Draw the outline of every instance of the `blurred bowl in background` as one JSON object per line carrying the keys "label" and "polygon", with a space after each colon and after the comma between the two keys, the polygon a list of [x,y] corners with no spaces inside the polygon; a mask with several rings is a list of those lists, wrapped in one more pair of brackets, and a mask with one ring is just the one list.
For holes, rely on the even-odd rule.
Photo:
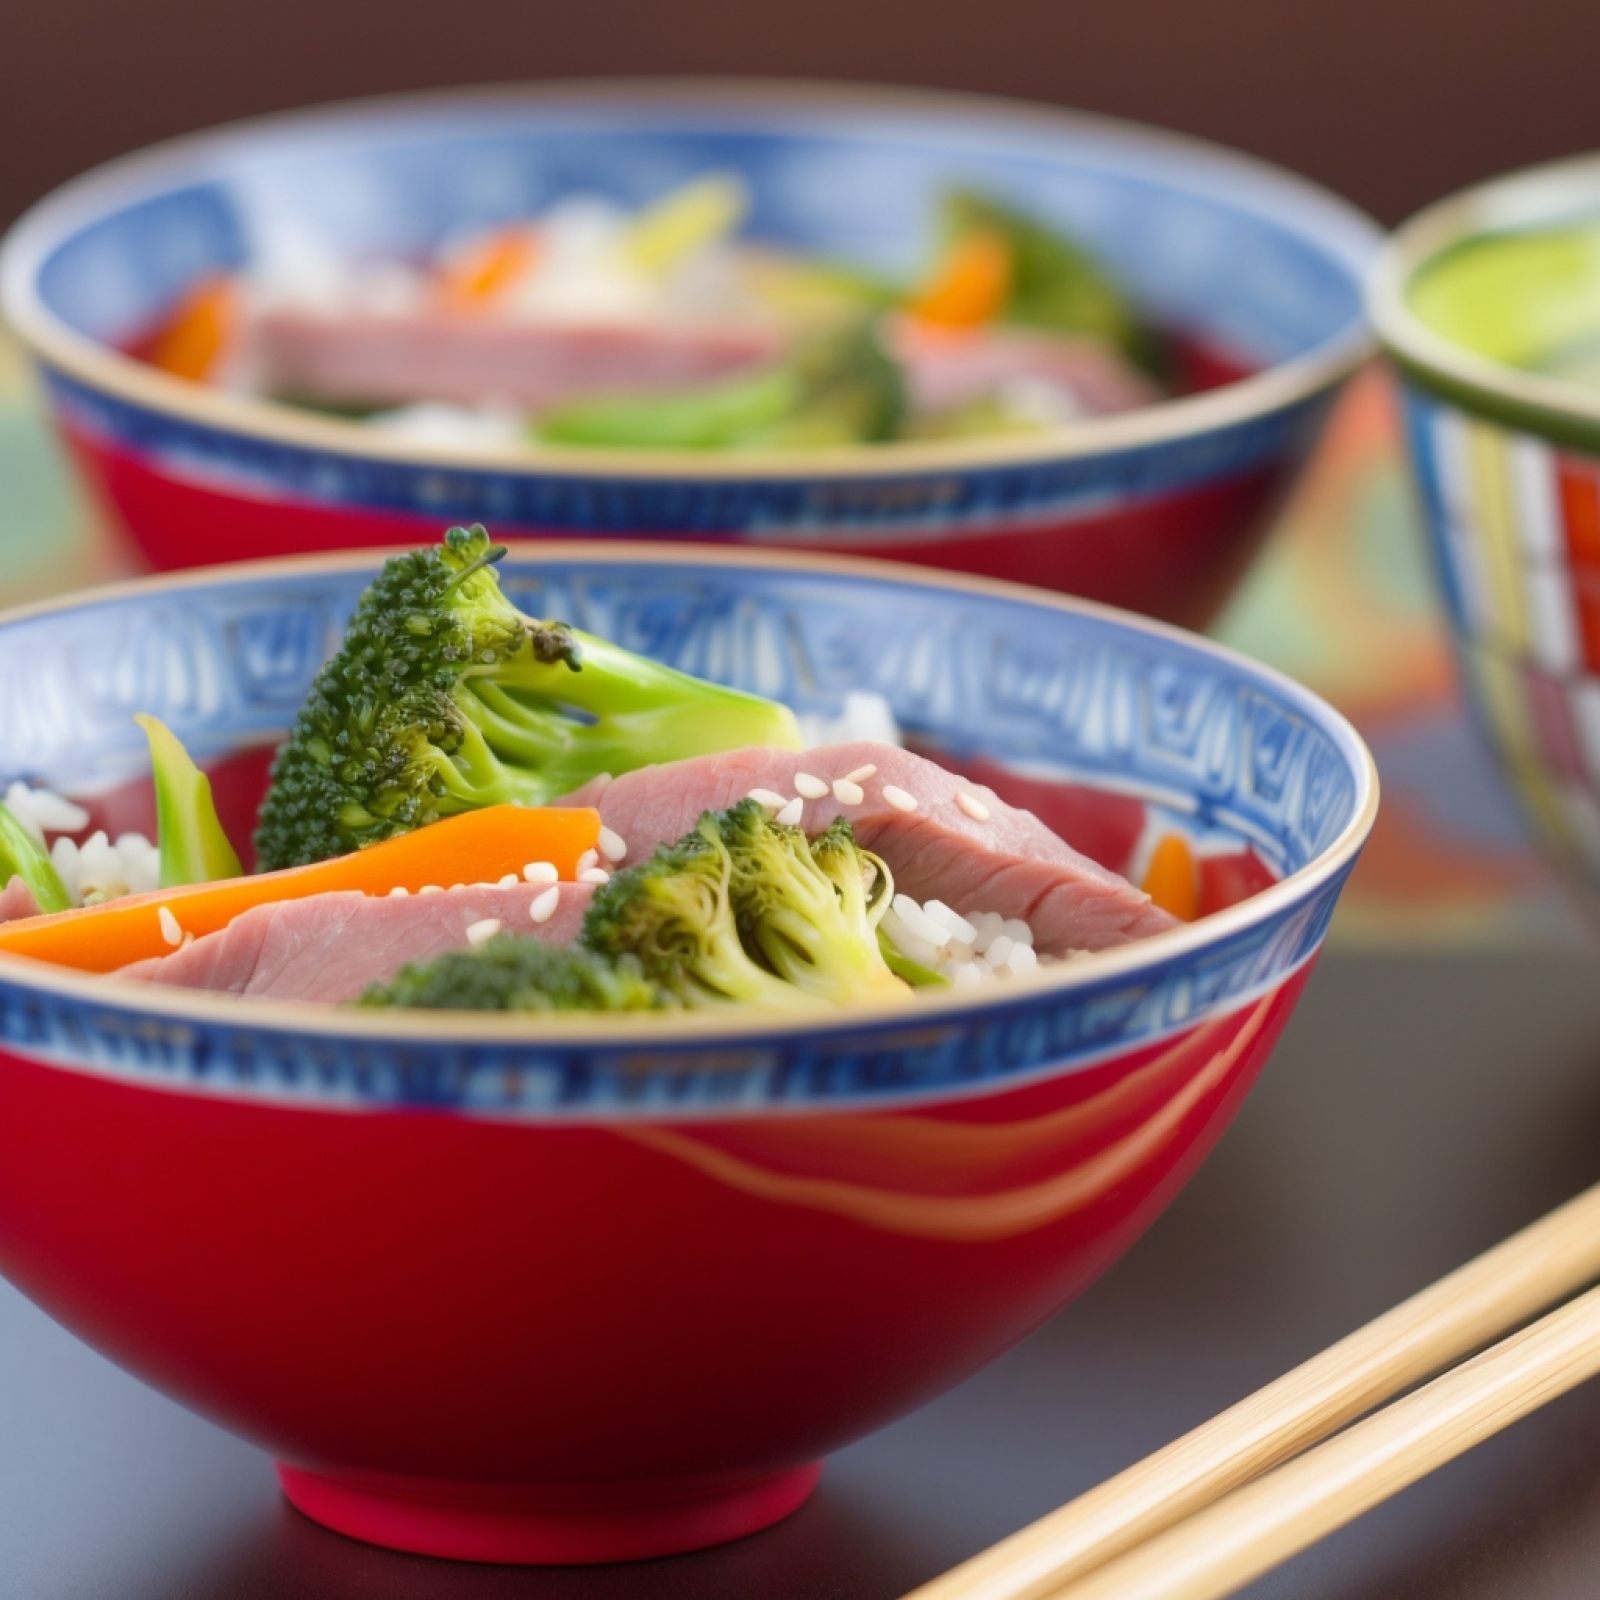
{"label": "blurred bowl in background", "polygon": [[[1074,784],[1271,863],[1270,886],[1188,926],[1010,982],[818,1017],[740,1009],[623,1019],[387,1012],[161,988],[0,957],[0,1271],[64,1325],[143,1379],[273,1452],[293,1503],[341,1532],[408,1550],[482,1560],[573,1562],[640,1558],[732,1539],[784,1516],[810,1492],[820,1456],[947,1389],[1034,1328],[1102,1272],[1166,1206],[1241,1105],[1302,989],[1378,803],[1372,760],[1345,719],[1284,677],[1206,641],[1049,595],[879,564],[592,543],[517,546],[500,571],[513,598],[683,667],[829,715],[853,689],[882,692],[911,739],[1037,805]],[[266,762],[378,563],[360,553],[164,577],[0,617],[0,786],[26,776],[82,799],[100,827],[149,826],[148,754],[132,712],[159,714],[211,768],[224,821],[242,839],[265,784]]]}
{"label": "blurred bowl in background", "polygon": [[[0,260],[4,312],[40,365],[56,420],[90,482],[157,568],[429,538],[442,521],[485,521],[495,532],[744,541],[869,554],[1025,581],[1200,626],[1216,611],[1243,571],[1343,379],[1369,350],[1359,288],[1378,236],[1363,215],[1302,179],[1214,146],[1121,123],[983,99],[811,85],[650,80],[413,96],[277,117],[178,140],[92,171],[39,204],[13,229]],[[195,284],[301,236],[348,255],[420,253],[465,229],[525,217],[578,190],[634,206],[711,169],[740,174],[753,196],[751,234],[770,243],[904,275],[926,249],[936,192],[951,181],[978,184],[1073,232],[1193,356],[1198,391],[1127,413],[1064,424],[1036,436],[747,455],[416,445],[349,422],[184,382],[123,353]]]}
{"label": "blurred bowl in background", "polygon": [[1499,178],[1437,203],[1400,228],[1384,248],[1369,285],[1369,308],[1379,336],[1402,377],[1408,442],[1467,698],[1536,832],[1593,904],[1600,905],[1600,274],[1600,156],[1586,156]]}

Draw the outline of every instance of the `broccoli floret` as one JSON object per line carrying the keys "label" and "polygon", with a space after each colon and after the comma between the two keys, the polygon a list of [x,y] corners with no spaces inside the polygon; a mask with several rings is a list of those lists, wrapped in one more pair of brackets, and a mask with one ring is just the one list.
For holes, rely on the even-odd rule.
{"label": "broccoli floret", "polygon": [[809,1011],[868,999],[905,996],[909,988],[887,965],[875,925],[893,890],[886,866],[856,845],[848,823],[840,819],[811,845],[799,829],[776,823],[756,801],[747,800],[724,812],[704,812],[695,829],[673,844],[660,846],[649,860],[619,872],[595,891],[578,943],[561,948],[499,934],[477,949],[457,951],[403,971],[363,995],[364,1005],[519,1011],[582,1009],[606,1011],[751,1005]]}
{"label": "broccoli floret", "polygon": [[39,913],[53,913],[71,909],[73,902],[48,853],[4,804],[0,802],[0,893],[14,878],[20,878],[31,894]]}
{"label": "broccoli floret", "polygon": [[833,882],[839,895],[841,914],[861,938],[872,940],[889,970],[912,987],[948,986],[949,979],[900,953],[880,923],[893,898],[893,878],[882,859],[858,845],[848,820],[841,816],[811,842],[810,850],[818,866]]}
{"label": "broccoli floret", "polygon": [[730,897],[740,934],[747,948],[788,983],[837,1004],[903,994],[904,985],[885,964],[874,928],[891,885],[885,865],[856,846],[849,822],[840,817],[813,845],[800,828],[777,822],[760,803],[748,799],[720,815],[721,830],[731,858]]}
{"label": "broccoli floret", "polygon": [[639,961],[629,955],[609,960],[579,945],[553,946],[534,938],[499,934],[477,947],[448,952],[428,962],[408,964],[390,980],[370,986],[358,1001],[362,1006],[513,1012],[654,1010],[674,1005],[671,995],[645,976]]}
{"label": "broccoli floret", "polygon": [[867,855],[856,851],[846,823],[825,835],[826,869],[815,860],[802,830],[777,823],[757,801],[747,799],[729,810],[703,814],[694,832],[635,867],[624,870],[597,891],[583,926],[583,942],[606,955],[635,954],[648,974],[693,1008],[733,1002],[797,1008],[903,995],[906,987],[887,967],[876,942],[873,893],[865,878]]}
{"label": "broccoli floret", "polygon": [[839,896],[841,913],[851,928],[863,938],[869,936],[877,927],[892,898],[893,880],[886,863],[874,853],[864,849],[856,842],[849,820],[841,815],[809,843],[810,853],[818,868],[832,881]]}
{"label": "broccoli floret", "polygon": [[603,447],[688,450],[780,448],[876,442],[895,437],[906,409],[905,384],[898,365],[881,344],[873,321],[817,333],[801,340],[787,358],[774,366],[670,395],[579,401],[547,413],[538,425],[538,437],[549,442]]}
{"label": "broccoli floret", "polygon": [[704,682],[559,623],[527,619],[502,594],[493,565],[506,552],[478,526],[450,529],[441,545],[391,559],[361,598],[338,653],[321,670],[275,762],[254,842],[263,870],[338,856],[456,813],[498,803],[545,804],[598,775],[751,745],[802,746],[799,729],[787,708],[754,695]]}
{"label": "broccoli floret", "polygon": [[161,888],[216,881],[242,875],[242,865],[218,818],[209,779],[199,770],[177,736],[162,722],[149,715],[136,715],[135,720],[144,729],[149,745],[157,808],[157,825]]}
{"label": "broccoli floret", "polygon": [[792,1009],[817,1006],[818,1000],[757,963],[742,943],[729,894],[733,862],[721,828],[721,813],[706,812],[695,829],[674,844],[660,846],[649,860],[619,872],[597,890],[583,922],[582,943],[610,959],[637,957],[647,975],[691,1008],[703,1008],[726,1004],[756,1004]]}

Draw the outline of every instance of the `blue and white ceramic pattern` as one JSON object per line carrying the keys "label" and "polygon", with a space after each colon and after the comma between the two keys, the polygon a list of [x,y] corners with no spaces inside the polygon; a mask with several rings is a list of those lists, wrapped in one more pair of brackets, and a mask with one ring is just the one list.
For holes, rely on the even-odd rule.
{"label": "blue and white ceramic pattern", "polygon": [[[1304,689],[1211,643],[1108,611],[1016,589],[857,563],[595,546],[521,546],[502,567],[506,588],[530,613],[561,617],[690,671],[786,700],[799,711],[834,711],[851,688],[882,692],[906,730],[950,753],[1106,785],[1248,842],[1285,876],[1266,892],[1203,921],[1086,961],[1055,966],[982,997],[919,997],[917,1009],[853,1013],[822,1027],[748,1015],[651,1019],[648,1036],[626,1022],[383,1015],[156,990],[0,959],[0,1041],[5,1048],[86,1070],[221,1093],[335,1103],[447,1106],[540,1118],[916,1103],[960,1087],[1009,1087],[1165,1039],[1271,991],[1313,956],[1376,810],[1376,777],[1364,745],[1344,720]],[[203,758],[268,741],[287,725],[376,564],[373,556],[217,570],[128,586],[0,618],[0,784],[22,777],[81,795],[127,780],[147,765],[133,711],[158,714]]]}

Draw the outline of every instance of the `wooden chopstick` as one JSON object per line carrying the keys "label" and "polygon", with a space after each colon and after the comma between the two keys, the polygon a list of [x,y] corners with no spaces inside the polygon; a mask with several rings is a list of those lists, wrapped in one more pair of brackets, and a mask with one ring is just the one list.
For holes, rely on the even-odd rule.
{"label": "wooden chopstick", "polygon": [[1041,1600],[1312,1446],[1382,1402],[1463,1357],[1600,1277],[1600,1185],[1596,1185],[1172,1444],[914,1591],[904,1600]]}
{"label": "wooden chopstick", "polygon": [[1594,1289],[1472,1359],[1079,1580],[1052,1592],[1051,1600],[1219,1600],[1484,1439],[1600,1371],[1600,1289]]}

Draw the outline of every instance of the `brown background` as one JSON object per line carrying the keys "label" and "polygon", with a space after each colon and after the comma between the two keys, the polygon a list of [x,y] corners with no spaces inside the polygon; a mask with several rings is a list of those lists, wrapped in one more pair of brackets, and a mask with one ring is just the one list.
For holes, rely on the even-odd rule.
{"label": "brown background", "polygon": [[1113,113],[1207,135],[1314,175],[1389,222],[1461,184],[1519,164],[1600,146],[1600,0],[1044,0],[497,0],[0,0],[0,224],[54,185],[89,165],[152,140],[241,116],[350,96],[469,82],[619,73],[756,73],[902,82],[1008,94]]}

